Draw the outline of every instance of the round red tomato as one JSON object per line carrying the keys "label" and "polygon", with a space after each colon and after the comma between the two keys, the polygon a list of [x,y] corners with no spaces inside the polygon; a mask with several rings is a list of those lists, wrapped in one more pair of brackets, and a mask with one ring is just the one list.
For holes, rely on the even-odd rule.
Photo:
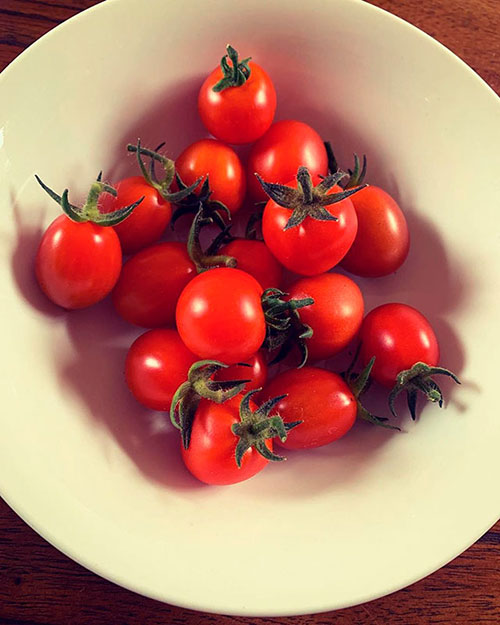
{"label": "round red tomato", "polygon": [[288,288],[289,295],[287,299],[302,299],[310,297],[314,300],[314,304],[301,308],[299,312],[301,321],[312,328],[313,334],[306,342],[310,360],[320,360],[329,358],[344,349],[353,339],[359,331],[363,318],[364,308],[363,296],[358,286],[349,278],[343,275],[334,273],[326,273],[317,276],[304,278],[297,281]]}
{"label": "round red tomato", "polygon": [[175,311],[178,298],[184,287],[196,274],[196,269],[188,254],[185,244],[178,242],[165,242],[153,245],[142,250],[130,258],[123,266],[121,274],[112,295],[115,308],[120,316],[128,322],[141,327],[152,328],[175,324]]}
{"label": "round red tomato", "polygon": [[[247,449],[242,458],[241,467],[238,467],[235,459],[238,436],[233,433],[231,428],[233,424],[240,422],[239,411],[242,395],[238,395],[220,405],[206,399],[201,399],[195,415],[188,450],[181,445],[182,458],[187,468],[193,476],[205,483],[213,485],[225,485],[240,482],[250,478],[262,470],[270,462],[253,447]],[[272,451],[272,440],[268,439],[265,443],[268,449]],[[254,410],[258,407],[250,401],[250,409]]]}
{"label": "round red tomato", "polygon": [[235,213],[241,206],[245,197],[246,187],[245,173],[239,157],[233,149],[221,142],[213,139],[202,139],[188,146],[175,161],[176,171],[185,185],[189,186],[195,183],[197,179],[201,177],[205,178],[208,173],[210,188],[212,192],[210,200],[222,202],[228,208],[231,213]]}
{"label": "round red tomato", "polygon": [[[222,84],[225,74],[222,65],[214,69],[204,82],[200,90],[198,98],[198,110],[203,123],[207,129],[212,135],[225,142],[235,144],[242,144],[254,142],[266,132],[272,123],[276,107],[276,94],[272,81],[264,70],[257,64],[251,61],[244,65],[239,62],[236,51],[228,45],[228,54],[225,58],[230,60],[228,79]],[[235,75],[236,81],[232,81],[231,74]]]}
{"label": "round red tomato", "polygon": [[76,223],[64,214],[56,218],[49,226],[42,237],[36,258],[35,269],[37,280],[42,290],[52,302],[66,309],[75,309],[89,306],[103,299],[114,287],[120,274],[122,259],[122,253],[118,237],[113,228],[97,225],[91,222]]}
{"label": "round red tomato", "polygon": [[271,414],[280,414],[285,424],[297,421],[303,422],[289,432],[286,441],[278,443],[289,449],[303,449],[323,446],[344,436],[354,424],[357,412],[357,401],[345,381],[338,375],[325,369],[307,366],[300,369],[291,369],[276,376],[264,389],[259,398],[264,401],[280,395],[286,395],[276,406]]}
{"label": "round red tomato", "polygon": [[197,359],[185,346],[175,329],[162,329],[151,330],[138,337],[131,346],[126,357],[125,374],[127,384],[134,397],[143,405],[154,410],[169,411],[174,394],[178,388],[186,379],[190,367]]}
{"label": "round red tomato", "polygon": [[246,366],[242,366],[237,364],[224,369],[219,370],[214,377],[215,380],[242,380],[246,379],[250,380],[245,386],[245,391],[255,390],[263,387],[267,379],[268,369],[267,361],[264,353],[261,350],[245,361]]}
{"label": "round red tomato", "polygon": [[236,259],[238,268],[250,274],[257,280],[264,290],[271,287],[279,287],[282,277],[282,268],[280,264],[262,241],[245,239],[236,239],[220,249],[219,254],[227,255]]}
{"label": "round red tomato", "polygon": [[351,199],[358,218],[358,228],[356,237],[351,247],[342,261],[342,265],[347,271],[363,277],[380,277],[395,272],[404,262],[408,254],[410,241],[409,231],[405,217],[399,206],[391,196],[379,187],[373,186],[368,186],[354,194]]}
{"label": "round red tomato", "polygon": [[177,305],[176,314],[177,328],[182,339],[188,348],[202,359],[213,359],[228,364],[244,362],[259,350],[265,337],[265,322],[261,302],[262,288],[254,278],[241,270],[229,268],[218,268],[201,273],[192,280],[181,293]]}
{"label": "round red tomato", "polygon": [[266,133],[252,146],[247,165],[247,179],[249,192],[256,201],[267,201],[267,197],[255,175],[256,172],[265,180],[271,182],[285,184],[292,180],[300,166],[306,167],[312,175],[326,175],[328,168],[328,159],[324,144],[319,134],[307,124],[294,120],[283,120],[274,123]]}
{"label": "round red tomato", "polygon": [[[348,197],[334,204],[323,206],[329,214],[337,217],[337,221],[325,221],[308,216],[298,225],[285,230],[292,213],[290,209],[281,206],[270,198],[264,209],[262,229],[265,242],[272,253],[285,267],[298,274],[310,276],[319,274],[329,270],[339,263],[345,255],[354,241],[357,230],[357,217],[351,199]],[[344,190],[335,185],[328,190],[327,195],[340,193]],[[320,184],[321,178],[312,176],[313,185]],[[297,188],[298,184],[296,179],[288,183],[289,187]]]}
{"label": "round red tomato", "polygon": [[361,349],[360,355],[363,365],[367,364],[371,358],[375,356],[375,362],[371,372],[371,377],[381,384],[388,387],[394,386],[397,376],[401,371],[410,369],[416,362],[422,362],[432,367],[437,365],[439,358],[439,345],[435,334],[428,320],[416,309],[405,304],[395,303],[390,303],[374,308],[365,318],[360,331]]}
{"label": "round red tomato", "polygon": [[133,203],[144,196],[143,200],[126,220],[118,224],[114,228],[119,237],[122,248],[124,254],[132,254],[157,241],[162,235],[171,218],[172,210],[170,203],[164,200],[158,191],[145,180],[143,176],[134,176],[122,180],[115,185],[117,196],[106,195],[102,197],[101,209],[103,213],[113,212]]}

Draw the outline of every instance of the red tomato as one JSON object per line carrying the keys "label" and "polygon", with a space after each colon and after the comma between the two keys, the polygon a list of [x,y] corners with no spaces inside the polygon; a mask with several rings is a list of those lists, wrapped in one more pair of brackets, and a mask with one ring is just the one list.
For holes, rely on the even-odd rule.
{"label": "red tomato", "polygon": [[[190,443],[187,450],[181,445],[182,458],[187,468],[196,478],[205,483],[213,485],[224,485],[236,483],[250,478],[262,470],[269,462],[253,448],[249,448],[243,456],[240,469],[236,463],[235,456],[236,446],[239,439],[231,430],[231,426],[240,421],[239,411],[242,395],[238,395],[220,405],[205,399],[201,400],[197,409],[192,429]],[[272,441],[268,439],[265,444],[272,452]],[[250,407],[254,410],[258,407],[250,401]]]}
{"label": "red tomato", "polygon": [[358,228],[356,237],[351,247],[342,261],[342,266],[350,272],[360,276],[369,277],[381,277],[394,272],[402,265],[406,258],[409,250],[410,239],[407,223],[404,215],[395,200],[381,188],[374,186],[368,186],[354,194],[351,199],[358,218]]}
{"label": "red tomato", "polygon": [[172,329],[155,329],[147,332],[137,338],[131,346],[126,357],[125,374],[127,384],[134,397],[143,405],[154,410],[169,411],[173,396],[179,386],[186,380],[189,369],[196,360],[195,356],[186,348],[176,331]]}
{"label": "red tomato", "polygon": [[[214,87],[225,76],[221,66],[213,70],[201,87],[198,98],[198,110],[203,123],[209,132],[220,140],[234,144],[242,144],[254,142],[266,132],[272,123],[276,107],[276,94],[272,81],[264,70],[254,62],[248,63],[249,77],[241,84],[237,86],[230,86],[220,91],[214,91]],[[233,69],[235,59],[238,65],[237,54],[233,61]]]}
{"label": "red tomato", "polygon": [[176,316],[177,326],[180,336],[188,348],[202,359],[213,359],[229,364],[244,362],[260,348],[265,337],[265,322],[261,304],[262,287],[252,276],[238,269],[226,268],[217,268],[200,274],[193,279],[182,292],[177,303]]}
{"label": "red tomato", "polygon": [[293,120],[283,120],[273,124],[264,136],[255,143],[249,155],[247,167],[247,178],[249,194],[257,201],[267,201],[267,197],[255,175],[256,172],[265,180],[269,182],[284,184],[293,179],[299,166],[306,166],[312,175],[326,175],[328,168],[328,159],[324,144],[320,136],[313,128],[302,122]]}
{"label": "red tomato", "polygon": [[222,247],[218,253],[236,258],[238,268],[250,274],[257,280],[264,290],[271,287],[279,287],[282,277],[282,267],[262,241],[245,239],[236,239]]}
{"label": "red tomato", "polygon": [[245,386],[245,391],[255,390],[263,387],[267,379],[268,367],[265,355],[261,350],[245,361],[248,366],[233,365],[225,369],[221,369],[215,374],[214,379],[219,381],[226,380],[240,380],[249,379],[250,381]]}
{"label": "red tomato", "polygon": [[286,395],[276,406],[271,414],[279,414],[285,423],[296,421],[303,422],[289,432],[286,441],[278,443],[289,449],[303,449],[323,446],[344,436],[354,424],[357,412],[357,401],[345,381],[338,375],[325,369],[307,366],[300,369],[291,369],[276,376],[264,389],[259,398],[264,401],[280,395]]}
{"label": "red tomato", "polygon": [[214,139],[202,139],[188,146],[180,155],[175,162],[177,172],[184,183],[188,186],[195,183],[198,178],[209,176],[209,182],[212,192],[210,199],[214,201],[220,201],[228,208],[231,213],[235,213],[241,206],[245,197],[246,187],[245,173],[239,157],[232,148]]}
{"label": "red tomato", "polygon": [[101,226],[90,222],[76,223],[63,214],[58,217],[49,225],[42,238],[37,254],[35,266],[36,277],[41,288],[48,298],[56,304],[67,309],[75,309],[89,306],[103,299],[114,287],[120,274],[122,259],[122,254],[119,240],[113,228]]}
{"label": "red tomato", "polygon": [[150,328],[175,324],[175,309],[178,298],[184,287],[196,274],[196,269],[187,252],[185,244],[178,242],[162,242],[146,248],[130,258],[123,266],[120,277],[113,292],[113,303],[118,313],[127,321],[138,326]]}
{"label": "red tomato", "polygon": [[[330,214],[337,217],[339,221],[323,221],[307,216],[301,224],[286,230],[284,229],[291,215],[291,210],[283,207],[270,199],[265,206],[262,226],[265,243],[273,254],[285,267],[298,274],[310,276],[319,274],[329,270],[339,263],[345,255],[354,241],[357,230],[357,218],[351,199],[347,198],[339,202],[324,207]],[[344,191],[339,186],[335,185],[328,191],[328,195]],[[311,177],[315,186],[320,182],[320,177]],[[298,187],[296,179],[286,185],[292,187]]]}
{"label": "red tomato", "polygon": [[374,355],[375,361],[371,374],[372,378],[384,386],[391,387],[395,384],[398,373],[411,368],[416,362],[422,362],[430,366],[436,366],[439,359],[439,345],[433,329],[427,319],[416,309],[408,305],[397,303],[391,303],[377,307],[368,314],[364,320],[360,331],[361,349],[360,355],[363,365],[367,364]]}
{"label": "red tomato", "polygon": [[171,219],[172,211],[170,203],[164,200],[158,191],[147,182],[143,176],[134,176],[122,180],[115,186],[117,193],[116,197],[107,194],[102,197],[100,209],[104,213],[112,212],[131,204],[143,197],[144,199],[127,219],[114,227],[120,241],[124,254],[132,254],[155,242],[160,238]]}
{"label": "red tomato", "polygon": [[288,299],[303,299],[309,297],[314,298],[314,304],[301,308],[299,312],[301,321],[313,328],[313,336],[306,341],[310,360],[316,360],[327,359],[339,352],[349,344],[359,331],[363,319],[364,309],[363,296],[358,286],[349,278],[341,274],[327,273],[316,276],[300,279],[288,288],[289,295]]}

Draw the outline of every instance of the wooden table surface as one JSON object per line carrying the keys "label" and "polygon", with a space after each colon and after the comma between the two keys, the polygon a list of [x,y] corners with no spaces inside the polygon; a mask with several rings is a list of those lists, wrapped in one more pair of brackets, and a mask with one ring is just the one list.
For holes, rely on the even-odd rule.
{"label": "wooden table surface", "polygon": [[[319,615],[268,619],[251,619],[198,613],[163,604],[141,597],[103,580],[65,557],[31,530],[0,500],[0,625],[64,625],[112,624],[141,625],[171,624],[176,625],[240,625],[250,623],[257,625],[387,625],[451,625],[500,624],[500,522],[465,553],[444,568],[410,587],[392,595],[357,607]],[[469,64],[500,94],[500,0],[374,0],[373,3],[402,17],[438,39]],[[34,41],[58,24],[81,10],[97,4],[99,0],[0,0],[0,70]],[[497,486],[497,476],[493,476],[492,489]]]}

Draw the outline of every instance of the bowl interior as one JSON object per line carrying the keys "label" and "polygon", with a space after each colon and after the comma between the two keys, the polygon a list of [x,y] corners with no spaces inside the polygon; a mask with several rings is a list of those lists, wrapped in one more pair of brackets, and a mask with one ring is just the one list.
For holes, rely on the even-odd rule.
{"label": "bowl interior", "polygon": [[[469,68],[429,37],[390,15],[356,0],[323,1],[263,0],[174,3],[150,0],[147,8],[132,0],[111,0],[77,16],[33,45],[2,76],[0,147],[0,268],[3,357],[0,368],[3,408],[0,414],[0,493],[31,525],[62,550],[102,575],[139,592],[180,605],[216,612],[259,615],[290,614],[332,609],[371,599],[413,582],[453,558],[496,521],[499,499],[490,492],[490,477],[498,472],[499,425],[493,402],[495,376],[491,351],[499,337],[496,311],[500,303],[497,211],[500,131],[498,98]],[[70,188],[73,201],[80,201],[99,169],[111,181],[135,170],[123,147],[138,138],[151,147],[163,140],[171,157],[205,133],[197,117],[196,95],[203,76],[216,65],[227,41],[262,64],[274,80],[278,94],[278,118],[296,118],[309,123],[333,143],[340,164],[350,167],[353,152],[368,154],[370,182],[381,185],[396,197],[410,221],[412,246],[408,261],[396,275],[373,281],[359,280],[368,309],[386,301],[402,301],[420,308],[435,327],[441,342],[442,364],[461,375],[462,387],[442,384],[450,400],[443,411],[428,405],[417,426],[402,418],[405,434],[394,434],[359,424],[339,443],[310,452],[289,454],[288,462],[271,467],[252,480],[229,488],[206,488],[190,477],[180,463],[177,437],[162,414],[145,411],[129,396],[122,377],[127,347],[140,332],[119,321],[108,300],[91,309],[68,314],[47,303],[33,280],[33,258],[42,231],[59,212],[34,181],[34,172],[55,190]]]}

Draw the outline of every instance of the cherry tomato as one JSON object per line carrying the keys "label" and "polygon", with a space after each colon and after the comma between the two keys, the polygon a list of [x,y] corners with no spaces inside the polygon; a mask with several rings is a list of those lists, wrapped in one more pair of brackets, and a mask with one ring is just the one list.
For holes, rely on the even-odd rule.
{"label": "cherry tomato", "polygon": [[260,299],[262,288],[254,278],[241,270],[229,268],[218,268],[201,273],[192,280],[181,293],[177,304],[176,315],[177,327],[182,340],[191,351],[203,359],[213,359],[229,364],[244,362],[260,348],[265,337],[265,322]]}
{"label": "cherry tomato", "polygon": [[262,388],[267,380],[268,367],[265,355],[262,351],[261,350],[245,361],[248,366],[243,366],[236,364],[224,369],[219,370],[214,377],[215,380],[242,380],[246,379],[250,380],[245,386],[245,391]]}
{"label": "cherry tomato", "polygon": [[245,173],[239,157],[232,148],[214,139],[202,139],[192,144],[185,149],[176,160],[176,170],[183,182],[188,186],[194,183],[200,177],[205,178],[208,173],[210,188],[213,191],[209,199],[222,202],[231,213],[235,213],[241,206],[245,197],[246,187]]}
{"label": "cherry tomato", "polygon": [[237,263],[237,267],[253,276],[261,285],[264,290],[271,287],[279,287],[282,277],[282,267],[266,246],[264,242],[256,240],[240,239],[236,239],[222,247],[218,253],[236,258]]}
{"label": "cherry tomato", "polygon": [[439,358],[439,345],[435,334],[428,320],[416,309],[405,304],[395,303],[390,303],[378,307],[373,310],[364,318],[360,333],[361,347],[360,356],[362,362],[365,366],[374,355],[375,361],[371,374],[372,378],[384,386],[391,387],[395,384],[398,373],[411,368],[416,362],[422,362],[432,367],[437,365]]}
{"label": "cherry tomato", "polygon": [[348,271],[357,275],[367,277],[381,277],[394,272],[402,265],[406,258],[409,250],[410,239],[407,223],[404,215],[399,206],[391,196],[379,187],[373,186],[368,186],[354,194],[351,199],[358,218],[358,228],[356,237],[351,247],[342,261],[342,266]]}
{"label": "cherry tomato", "polygon": [[117,196],[105,195],[102,199],[100,210],[105,213],[113,212],[133,203],[144,196],[143,200],[126,220],[113,227],[119,237],[122,248],[124,254],[132,254],[157,241],[162,235],[171,218],[172,210],[170,203],[164,200],[158,191],[147,182],[143,176],[134,176],[122,180],[115,185]]}
{"label": "cherry tomato", "polygon": [[307,124],[294,120],[282,120],[273,124],[264,136],[256,142],[252,148],[248,159],[247,170],[248,191],[256,201],[264,201],[268,199],[255,176],[257,172],[265,181],[284,184],[293,179],[299,166],[306,166],[312,175],[327,175],[328,161],[326,150],[323,141],[317,132]]}
{"label": "cherry tomato", "polygon": [[249,76],[245,77],[246,70],[238,66],[237,53],[234,57],[234,49],[228,47],[228,51],[234,70],[235,62],[239,68],[242,83],[237,86],[229,86],[219,91],[214,91],[214,87],[223,79],[224,73],[221,66],[214,69],[204,82],[200,90],[198,98],[198,108],[201,119],[206,128],[212,135],[225,142],[235,144],[242,144],[254,142],[266,132],[272,123],[276,107],[276,94],[272,81],[264,70],[257,64],[251,61],[247,65]]}
{"label": "cherry tomato", "polygon": [[316,276],[304,278],[297,281],[288,288],[289,295],[288,299],[302,299],[310,297],[314,299],[314,304],[301,308],[299,312],[301,321],[312,328],[314,334],[306,342],[310,360],[316,360],[327,359],[339,352],[349,344],[359,331],[363,319],[364,309],[363,296],[358,286],[349,278],[343,275],[334,273],[327,273]]}
{"label": "cherry tomato", "polygon": [[[331,214],[337,217],[339,221],[323,221],[307,216],[302,223],[287,230],[284,229],[291,215],[292,211],[279,205],[270,198],[264,209],[262,226],[265,243],[273,254],[285,267],[298,274],[311,276],[319,274],[329,270],[339,263],[348,251],[354,240],[357,230],[357,217],[350,197],[334,204],[323,207]],[[335,185],[327,192],[328,195],[344,191],[339,186]],[[286,184],[291,187],[297,188],[297,179]],[[312,179],[315,186],[322,180],[314,175]]]}
{"label": "cherry tomato", "polygon": [[357,402],[345,381],[337,374],[321,368],[307,366],[300,369],[291,369],[277,375],[264,389],[260,395],[262,401],[281,395],[287,394],[276,406],[271,414],[279,414],[285,423],[296,421],[303,421],[289,432],[286,441],[278,443],[289,449],[303,449],[323,446],[344,436],[354,424],[357,412]]}
{"label": "cherry tomato", "polygon": [[42,238],[36,258],[35,271],[38,282],[42,290],[52,302],[66,309],[75,309],[89,306],[103,299],[114,287],[120,274],[122,259],[122,254],[119,239],[113,228],[97,225],[91,222],[78,223],[63,214],[58,217],[49,225]]}
{"label": "cherry tomato", "polygon": [[[213,485],[224,485],[236,483],[250,478],[262,470],[269,462],[252,447],[247,450],[243,456],[240,468],[236,465],[235,454],[238,437],[231,431],[231,426],[240,421],[239,411],[242,395],[238,395],[220,405],[206,399],[201,399],[194,419],[189,446],[187,450],[181,445],[182,458],[187,468],[196,478],[205,483]],[[272,452],[272,440],[268,439],[265,444]],[[254,411],[257,407],[251,400],[250,406]]]}
{"label": "cherry tomato", "polygon": [[196,361],[196,357],[187,349],[174,329],[165,329],[161,328],[148,331],[136,339],[129,349],[126,359],[125,368],[125,375],[127,384],[134,397],[143,405],[154,410],[169,411],[173,396],[178,387],[186,380],[189,368]]}
{"label": "cherry tomato", "polygon": [[112,295],[114,305],[119,315],[128,322],[141,327],[151,328],[175,324],[175,309],[178,298],[184,287],[196,274],[196,269],[187,252],[185,244],[178,242],[164,242],[153,245],[142,250],[130,258],[123,266],[121,274]]}

